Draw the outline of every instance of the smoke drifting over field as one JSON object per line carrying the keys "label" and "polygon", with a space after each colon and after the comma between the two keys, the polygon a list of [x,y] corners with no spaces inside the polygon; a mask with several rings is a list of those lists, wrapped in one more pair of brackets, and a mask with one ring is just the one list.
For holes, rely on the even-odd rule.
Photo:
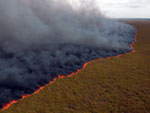
{"label": "smoke drifting over field", "polygon": [[51,80],[58,75],[67,75],[72,73],[81,68],[82,64],[95,58],[113,56],[131,51],[130,45],[133,41],[135,30],[134,28],[128,25],[109,19],[105,18],[101,13],[94,0],[78,0],[77,5],[69,0],[0,0],[0,106],[1,108],[3,103],[7,103],[11,100],[18,99],[24,94],[29,94],[39,87],[47,83]]}

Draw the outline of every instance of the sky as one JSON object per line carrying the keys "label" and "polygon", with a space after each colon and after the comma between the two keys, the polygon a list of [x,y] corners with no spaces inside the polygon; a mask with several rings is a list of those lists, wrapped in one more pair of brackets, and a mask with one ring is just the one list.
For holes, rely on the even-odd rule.
{"label": "sky", "polygon": [[150,0],[98,0],[98,3],[103,14],[104,14],[109,17],[114,18],[150,18]]}

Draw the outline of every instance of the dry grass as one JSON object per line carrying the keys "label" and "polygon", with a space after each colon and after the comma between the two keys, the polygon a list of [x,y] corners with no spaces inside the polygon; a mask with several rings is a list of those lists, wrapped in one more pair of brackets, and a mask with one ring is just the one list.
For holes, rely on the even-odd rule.
{"label": "dry grass", "polygon": [[101,60],[95,60],[88,64],[86,68],[81,71],[77,74],[69,78],[57,79],[58,80],[54,83],[45,87],[44,89],[37,94],[24,99],[23,101],[21,100],[17,103],[13,105],[8,109],[0,113],[150,113],[150,22],[128,22],[134,25],[137,29],[137,41],[133,47],[136,51],[136,53],[127,54],[122,56],[118,58],[114,58]]}

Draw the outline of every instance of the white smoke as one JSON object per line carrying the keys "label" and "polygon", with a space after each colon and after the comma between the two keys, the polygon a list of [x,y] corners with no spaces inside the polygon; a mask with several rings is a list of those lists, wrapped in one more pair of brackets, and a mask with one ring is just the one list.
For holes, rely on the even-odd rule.
{"label": "white smoke", "polygon": [[61,44],[69,43],[78,44],[95,47],[102,48],[125,49],[129,49],[129,46],[124,42],[126,35],[130,32],[132,28],[128,25],[123,24],[109,19],[104,18],[99,9],[95,4],[94,0],[76,0],[79,2],[70,2],[67,0],[10,0],[0,0],[0,16],[1,14],[0,23],[0,45],[8,50],[15,51],[26,49],[39,49],[44,48],[49,49],[49,48],[53,49],[57,47]]}

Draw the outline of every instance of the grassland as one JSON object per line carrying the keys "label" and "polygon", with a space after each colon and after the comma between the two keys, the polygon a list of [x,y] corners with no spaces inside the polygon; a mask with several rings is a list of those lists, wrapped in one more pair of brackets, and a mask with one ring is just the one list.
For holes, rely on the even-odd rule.
{"label": "grassland", "polygon": [[137,41],[133,47],[136,51],[136,53],[126,54],[117,58],[115,58],[100,60],[99,59],[91,62],[81,71],[73,76],[68,78],[58,79],[54,83],[47,86],[37,94],[26,98],[23,100],[18,101],[18,103],[11,105],[11,107],[4,111],[1,111],[1,113],[150,113],[150,22],[146,21],[138,22],[127,21],[133,25],[137,28]]}

